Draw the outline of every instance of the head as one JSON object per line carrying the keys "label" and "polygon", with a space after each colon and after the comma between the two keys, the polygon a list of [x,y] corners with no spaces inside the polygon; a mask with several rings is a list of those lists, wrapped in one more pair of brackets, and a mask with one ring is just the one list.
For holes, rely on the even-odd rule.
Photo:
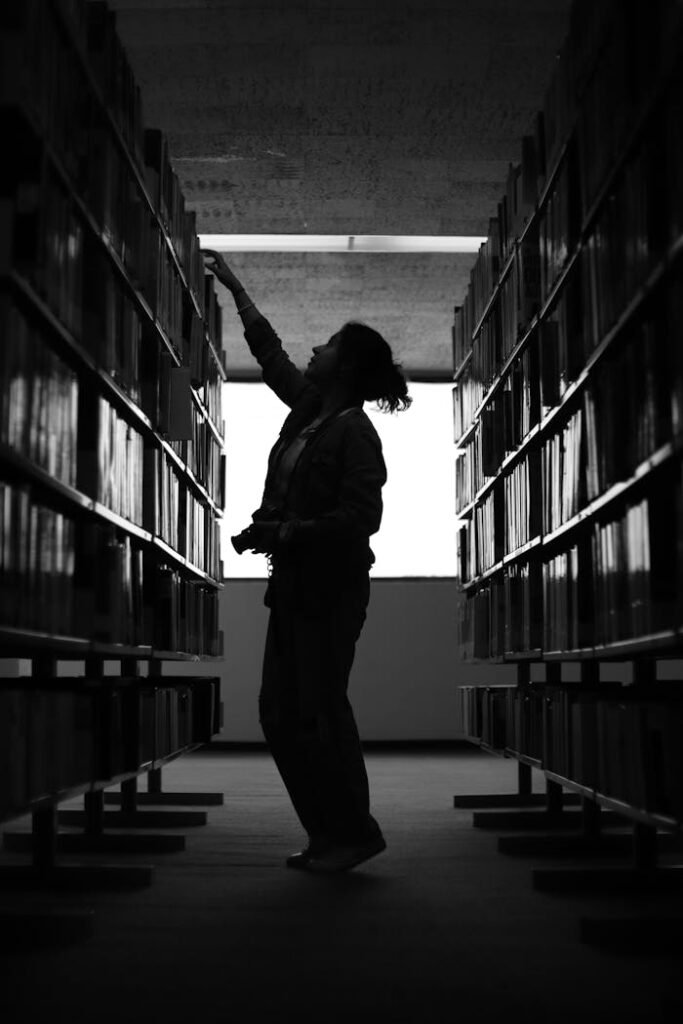
{"label": "head", "polygon": [[349,321],[323,346],[313,347],[314,355],[305,373],[323,390],[342,389],[356,402],[376,401],[381,409],[393,412],[407,409],[413,401],[408,395],[407,384],[400,366],[394,362],[391,348],[382,336],[372,328],[360,322]]}

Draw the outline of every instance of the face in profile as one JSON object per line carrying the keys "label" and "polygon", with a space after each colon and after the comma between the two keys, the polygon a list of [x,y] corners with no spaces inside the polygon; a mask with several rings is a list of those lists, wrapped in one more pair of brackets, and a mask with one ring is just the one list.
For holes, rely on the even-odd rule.
{"label": "face in profile", "polygon": [[305,377],[317,384],[324,384],[336,378],[338,373],[340,356],[339,346],[342,335],[338,332],[332,336],[326,344],[314,347],[312,356],[305,371]]}

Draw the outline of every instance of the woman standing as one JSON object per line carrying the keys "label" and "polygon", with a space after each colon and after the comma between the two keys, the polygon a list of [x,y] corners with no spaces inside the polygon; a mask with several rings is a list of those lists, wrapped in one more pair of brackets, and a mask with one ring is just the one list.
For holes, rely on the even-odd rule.
{"label": "woman standing", "polygon": [[349,321],[323,345],[316,346],[304,374],[293,365],[268,320],[261,315],[238,279],[218,253],[205,249],[209,269],[231,291],[244,326],[247,343],[261,367],[264,381],[291,410],[269,457],[262,505],[253,515],[253,524],[233,540],[236,548],[268,554],[271,570],[265,601],[270,610],[259,705],[260,722],[270,750],[309,841],[305,849],[287,858],[287,865],[322,874],[349,869],[386,849],[382,831],[370,812],[368,777],[347,689],[357,641],[365,620],[370,591],[369,570],[375,559],[368,540],[379,529],[382,513],[381,489],[387,478],[380,439],[363,409],[363,401],[374,401],[391,412],[410,406],[406,381],[385,340],[372,327]]}

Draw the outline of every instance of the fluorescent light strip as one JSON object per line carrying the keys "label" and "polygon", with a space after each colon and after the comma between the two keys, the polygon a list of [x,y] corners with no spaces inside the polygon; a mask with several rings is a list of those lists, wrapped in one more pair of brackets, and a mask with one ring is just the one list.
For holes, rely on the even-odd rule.
{"label": "fluorescent light strip", "polygon": [[202,248],[210,248],[220,252],[379,252],[470,253],[477,253],[481,245],[486,241],[486,237],[472,236],[399,236],[377,235],[258,235],[200,234],[199,238]]}

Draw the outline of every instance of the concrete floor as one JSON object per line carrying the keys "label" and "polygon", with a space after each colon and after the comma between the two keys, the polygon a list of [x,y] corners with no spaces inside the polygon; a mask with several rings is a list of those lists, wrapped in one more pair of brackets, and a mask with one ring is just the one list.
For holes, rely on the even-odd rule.
{"label": "concrete floor", "polygon": [[[95,934],[81,944],[2,956],[2,1024],[45,1019],[93,1024],[177,1022],[307,1022],[380,1021],[389,1024],[501,1021],[674,1021],[683,1012],[682,954],[635,955],[602,951],[580,943],[577,926],[581,915],[645,914],[676,909],[670,897],[616,899],[550,895],[532,889],[531,869],[543,861],[499,854],[495,834],[472,827],[472,811],[452,809],[454,793],[514,792],[517,778],[515,764],[466,747],[462,753],[369,753],[367,757],[374,811],[389,843],[386,853],[345,875],[323,878],[285,869],[284,857],[302,845],[302,835],[273,764],[265,753],[201,753],[188,756],[164,769],[164,789],[224,791],[225,805],[209,809],[209,825],[188,830],[184,853],[126,856],[125,863],[156,863],[152,887],[121,893],[1,895],[0,909],[54,907],[95,909]],[[3,852],[0,865],[19,862],[22,856]],[[534,772],[535,788],[544,789],[541,774]],[[14,831],[29,824],[26,819],[6,827]]]}

